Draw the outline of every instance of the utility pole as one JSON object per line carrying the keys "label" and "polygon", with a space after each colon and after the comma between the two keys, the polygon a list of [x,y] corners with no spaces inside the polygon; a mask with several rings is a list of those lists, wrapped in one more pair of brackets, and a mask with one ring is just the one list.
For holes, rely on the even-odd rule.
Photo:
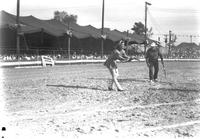
{"label": "utility pole", "polygon": [[168,53],[170,57],[171,55],[171,36],[172,32],[173,31],[169,30],[169,46]]}
{"label": "utility pole", "polygon": [[164,36],[165,48],[167,45],[168,39],[168,35],[166,33]]}
{"label": "utility pole", "polygon": [[70,46],[70,39],[71,41],[70,36],[68,36],[68,59],[70,60],[71,59],[70,52],[71,51]]}
{"label": "utility pole", "polygon": [[20,0],[17,0],[17,11],[16,24],[16,28],[17,26],[16,31],[16,42],[17,56],[17,60],[19,60],[20,52],[20,25],[19,21],[20,9]]}
{"label": "utility pole", "polygon": [[144,54],[146,54],[147,40],[147,6],[150,5],[151,5],[151,3],[145,2],[145,39],[144,50]]}
{"label": "utility pole", "polygon": [[70,47],[71,47],[70,44],[70,23],[68,21],[68,58],[70,61],[70,50],[71,52]]}
{"label": "utility pole", "polygon": [[194,36],[190,35],[190,43],[192,43],[192,37]]}
{"label": "utility pole", "polygon": [[128,51],[128,47],[130,39],[129,38],[129,30],[127,30],[126,35],[127,39],[126,37],[126,45],[125,43],[126,49],[125,50],[127,54],[129,54]]}
{"label": "utility pole", "polygon": [[71,42],[72,32],[70,28],[70,20],[68,23],[68,28],[66,32],[68,37],[68,58],[70,61],[71,57],[71,53],[70,55],[71,47]]}
{"label": "utility pole", "polygon": [[127,31],[126,34],[127,32],[127,37],[129,37],[129,30],[127,30]]}
{"label": "utility pole", "polygon": [[103,0],[102,9],[102,22],[101,35],[101,58],[103,58],[104,50],[104,0]]}
{"label": "utility pole", "polygon": [[160,42],[160,37],[158,37],[158,42]]}
{"label": "utility pole", "polygon": [[127,39],[126,37],[126,46],[128,46],[130,39],[129,34],[129,30],[127,30],[126,35]]}

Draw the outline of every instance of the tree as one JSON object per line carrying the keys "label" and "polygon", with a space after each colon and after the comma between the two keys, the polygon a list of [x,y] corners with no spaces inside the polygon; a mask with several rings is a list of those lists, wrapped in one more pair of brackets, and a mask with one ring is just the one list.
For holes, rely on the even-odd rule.
{"label": "tree", "polygon": [[145,27],[143,23],[141,22],[135,22],[134,26],[132,26],[134,27],[130,29],[134,31],[134,33],[135,33],[139,35],[145,35],[145,31],[148,31],[147,32],[147,37],[151,37],[149,36],[153,35],[152,30],[152,28],[148,29],[148,28],[145,30]]}
{"label": "tree", "polygon": [[145,28],[144,24],[143,24],[140,22],[135,22],[135,23],[132,29],[131,30],[135,31],[133,32],[139,35],[144,35],[145,33]]}
{"label": "tree", "polygon": [[78,16],[77,15],[69,14],[68,13],[64,11],[60,12],[59,11],[55,11],[54,14],[54,19],[69,25],[71,23],[76,23],[77,21]]}

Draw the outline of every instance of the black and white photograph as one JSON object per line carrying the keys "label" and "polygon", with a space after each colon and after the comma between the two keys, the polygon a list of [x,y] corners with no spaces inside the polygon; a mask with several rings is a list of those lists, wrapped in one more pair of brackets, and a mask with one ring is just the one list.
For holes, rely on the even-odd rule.
{"label": "black and white photograph", "polygon": [[5,0],[0,2],[0,129],[0,138],[7,139],[108,139],[200,139],[200,13],[199,0]]}

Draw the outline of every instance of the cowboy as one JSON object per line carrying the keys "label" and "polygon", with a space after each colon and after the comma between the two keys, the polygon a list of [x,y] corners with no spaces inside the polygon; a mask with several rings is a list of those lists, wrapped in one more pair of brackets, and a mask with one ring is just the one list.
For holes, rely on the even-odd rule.
{"label": "cowboy", "polygon": [[163,57],[162,55],[159,48],[161,46],[159,45],[154,42],[153,42],[150,47],[147,51],[145,56],[146,60],[146,63],[149,69],[149,78],[151,83],[157,82],[158,80],[159,64],[158,60],[159,58],[160,57],[162,65],[163,65],[163,69],[164,67]]}

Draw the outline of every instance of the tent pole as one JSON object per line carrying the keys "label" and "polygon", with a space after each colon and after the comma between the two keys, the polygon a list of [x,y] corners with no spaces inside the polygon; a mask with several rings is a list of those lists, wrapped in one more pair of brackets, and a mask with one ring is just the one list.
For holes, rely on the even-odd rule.
{"label": "tent pole", "polygon": [[70,36],[68,36],[68,55],[69,61],[71,56],[70,55],[70,50],[71,52],[70,47]]}
{"label": "tent pole", "polygon": [[104,37],[103,39],[104,31],[104,0],[103,0],[102,9],[102,22],[101,35],[101,58],[103,58],[104,50]]}
{"label": "tent pole", "polygon": [[147,40],[147,6],[150,5],[151,5],[151,3],[145,2],[145,42],[144,47],[145,45],[144,50],[144,54],[146,54]]}
{"label": "tent pole", "polygon": [[70,60],[71,55],[70,57],[70,50],[71,52],[70,47],[71,47],[70,44],[71,46],[70,39],[70,22],[68,22],[68,59]]}
{"label": "tent pole", "polygon": [[19,20],[20,10],[20,0],[17,0],[17,15],[16,20],[17,28],[16,32],[17,30],[16,35],[16,43],[17,47],[16,45],[17,49],[17,60],[19,60],[20,52],[20,34],[19,36],[20,30]]}

